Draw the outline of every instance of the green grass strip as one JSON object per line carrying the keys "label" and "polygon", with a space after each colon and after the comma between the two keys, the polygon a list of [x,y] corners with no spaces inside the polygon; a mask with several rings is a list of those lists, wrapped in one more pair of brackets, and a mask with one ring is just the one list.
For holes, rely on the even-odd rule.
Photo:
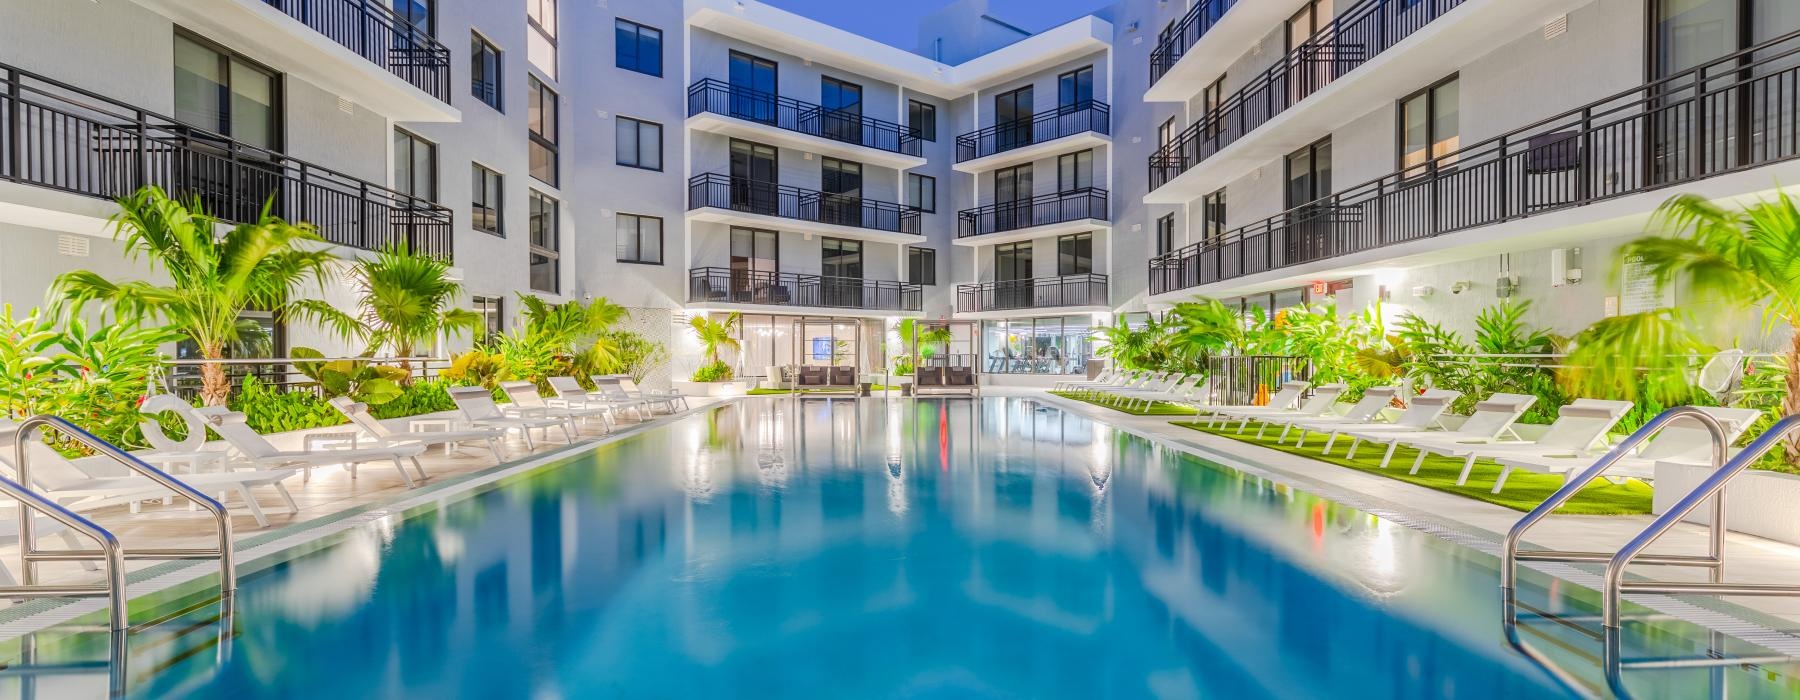
{"label": "green grass strip", "polygon": [[[1462,468],[1463,459],[1435,454],[1427,458],[1418,474],[1407,474],[1418,454],[1416,449],[1400,446],[1386,469],[1378,468],[1386,446],[1367,443],[1361,446],[1355,459],[1344,458],[1352,439],[1340,438],[1331,455],[1320,454],[1328,435],[1314,433],[1308,436],[1306,448],[1296,448],[1293,435],[1284,445],[1276,441],[1281,432],[1280,426],[1271,426],[1262,439],[1255,438],[1259,423],[1253,422],[1239,435],[1235,424],[1215,429],[1191,422],[1173,421],[1174,425],[1413,484],[1501,506],[1523,512],[1535,507],[1562,486],[1561,476],[1514,470],[1501,494],[1489,493],[1502,468],[1494,461],[1483,459],[1477,461],[1466,484],[1458,487],[1456,480]],[[1596,515],[1645,514],[1650,512],[1652,487],[1635,479],[1619,486],[1598,478],[1593,483],[1570,500],[1558,513]]]}
{"label": "green grass strip", "polygon": [[1146,407],[1141,402],[1127,406],[1103,401],[1105,395],[1096,395],[1083,392],[1055,391],[1050,393],[1057,396],[1074,400],[1136,416],[1189,416],[1197,414],[1194,408],[1166,402],[1155,402]]}

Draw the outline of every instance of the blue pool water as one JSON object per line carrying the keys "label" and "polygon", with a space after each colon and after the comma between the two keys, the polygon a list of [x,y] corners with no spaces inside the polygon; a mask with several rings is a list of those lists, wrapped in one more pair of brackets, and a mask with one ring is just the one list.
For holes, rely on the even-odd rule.
{"label": "blue pool water", "polygon": [[[254,698],[1190,698],[1537,698],[1608,692],[1579,636],[1551,630],[1538,635],[1548,655],[1576,667],[1575,680],[1559,682],[1503,640],[1494,558],[1280,485],[1213,465],[1072,415],[1023,401],[792,401],[747,401],[650,431],[473,495],[416,510],[244,576],[230,638],[222,643],[216,605],[174,606],[165,621],[134,634],[126,676],[131,697]],[[1645,672],[1627,686],[1639,697],[1698,697],[1728,684],[1733,697],[1786,697],[1798,692],[1784,668]],[[0,678],[0,697],[78,697],[105,689],[92,678],[49,676],[39,679]],[[1690,653],[1705,645],[1705,635],[1676,623],[1638,628],[1633,655]],[[104,645],[83,634],[50,634],[38,640],[31,661],[104,658]],[[1578,610],[1588,602],[1551,593],[1534,577],[1535,608]]]}

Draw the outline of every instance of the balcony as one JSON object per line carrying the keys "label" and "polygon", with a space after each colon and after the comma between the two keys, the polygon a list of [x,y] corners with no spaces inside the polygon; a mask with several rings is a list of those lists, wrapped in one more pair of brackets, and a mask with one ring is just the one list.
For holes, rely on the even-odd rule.
{"label": "balcony", "polygon": [[1516,222],[1517,233],[1580,240],[1582,227],[1649,213],[1674,186],[1716,197],[1760,191],[1775,186],[1771,173],[1745,171],[1800,159],[1800,68],[1792,60],[1800,48],[1800,32],[1645,86],[1612,96],[1333,195],[1149,261],[1151,294],[1163,294],[1289,268],[1343,269],[1346,265],[1391,265],[1400,256],[1473,243],[1499,244],[1514,232],[1490,228],[1446,242],[1437,237]]}
{"label": "balcony", "polygon": [[767,307],[788,307],[803,311],[807,309],[827,309],[836,311],[869,312],[876,316],[921,311],[923,292],[920,285],[897,282],[803,274],[740,270],[721,267],[703,267],[690,270],[689,304],[705,308],[752,310]]}
{"label": "balcony", "polygon": [[1023,163],[1057,153],[1110,144],[1110,107],[1104,102],[1090,101],[1060,108],[1027,121],[1021,120],[998,124],[957,137],[955,170],[971,173]]}
{"label": "balcony", "polygon": [[198,199],[208,213],[233,222],[255,221],[266,204],[282,219],[313,224],[321,236],[330,243],[370,250],[402,243],[417,251],[450,258],[452,254],[452,212],[448,209],[351,176],[178,123],[174,120],[0,63],[0,180],[110,201],[118,199],[148,185],[156,185],[180,200]]}
{"label": "balcony", "polygon": [[874,241],[906,244],[920,242],[921,213],[917,208],[848,195],[827,193],[713,173],[704,173],[689,179],[689,218],[695,220],[804,232]]}
{"label": "balcony", "polygon": [[460,113],[451,106],[451,52],[432,35],[395,15],[389,2],[374,0],[135,0],[183,26],[216,39],[257,60],[347,98],[397,121],[447,122],[460,120]]}
{"label": "balcony", "polygon": [[1038,309],[1065,311],[1076,309],[1102,310],[1110,308],[1108,293],[1108,276],[1099,274],[1080,274],[1043,278],[989,282],[959,285],[957,289],[957,311],[961,314],[973,314]]}
{"label": "balcony", "polygon": [[970,246],[990,245],[1046,236],[1080,232],[1109,226],[1108,190],[1096,188],[1041,195],[1028,200],[998,203],[961,211],[955,244]]}
{"label": "balcony", "polygon": [[1228,10],[1237,5],[1237,0],[1200,0],[1178,21],[1167,30],[1149,56],[1150,72],[1150,84],[1152,88],[1163,79],[1200,40],[1218,25]]}
{"label": "balcony", "polygon": [[707,77],[696,82],[688,89],[688,126],[698,130],[762,141],[889,168],[905,169],[925,164],[920,141],[905,126],[849,112],[826,109],[818,105],[732,85]]}

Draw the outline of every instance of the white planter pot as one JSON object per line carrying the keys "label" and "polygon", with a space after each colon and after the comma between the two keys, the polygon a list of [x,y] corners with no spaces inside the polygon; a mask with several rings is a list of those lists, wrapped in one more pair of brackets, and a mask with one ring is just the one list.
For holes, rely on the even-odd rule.
{"label": "white planter pot", "polygon": [[[1800,476],[1766,471],[1749,470],[1736,477],[1726,489],[1726,524],[1728,530],[1800,546]],[[1654,468],[1653,513],[1662,514],[1679,498],[1696,486],[1712,471],[1712,467],[1674,462],[1658,462]],[[1711,522],[1712,505],[1706,502],[1687,516],[1684,521],[1703,525]]]}
{"label": "white planter pot", "polygon": [[727,381],[711,382],[677,381],[672,383],[675,390],[685,396],[702,397],[727,397],[744,395],[755,385],[756,381],[752,379],[736,379]]}

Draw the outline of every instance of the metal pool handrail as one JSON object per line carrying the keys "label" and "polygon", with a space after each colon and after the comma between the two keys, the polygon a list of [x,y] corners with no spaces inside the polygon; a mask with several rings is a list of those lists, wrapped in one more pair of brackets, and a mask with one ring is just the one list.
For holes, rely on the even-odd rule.
{"label": "metal pool handrail", "polygon": [[[1693,488],[1610,558],[1604,572],[1603,623],[1606,627],[1619,627],[1620,597],[1625,593],[1736,595],[1800,595],[1800,586],[1772,584],[1732,584],[1723,582],[1724,488],[1730,481],[1784,441],[1789,434],[1800,428],[1800,413],[1783,418],[1749,444],[1742,452],[1716,468],[1700,484]],[[1622,579],[1626,568],[1635,561],[1660,564],[1665,557],[1646,556],[1641,553],[1708,498],[1715,499],[1711,524],[1711,544],[1718,559],[1711,582],[1627,582]]]}
{"label": "metal pool handrail", "polygon": [[[22,506],[18,511],[21,548],[20,586],[0,588],[0,597],[108,597],[111,629],[122,630],[128,628],[124,560],[164,560],[215,559],[219,560],[221,605],[229,609],[237,585],[232,549],[232,529],[228,513],[222,503],[56,415],[36,415],[25,420],[17,426],[14,453],[17,482],[0,477],[0,490],[18,500]],[[33,430],[48,426],[198,505],[213,514],[219,540],[218,548],[187,548],[143,549],[126,552],[112,533],[31,489],[26,443]],[[107,579],[105,586],[49,586],[36,583],[35,564],[44,561],[88,561],[97,559],[106,561]],[[38,550],[33,536],[32,511],[37,511],[97,541],[101,551]]]}

